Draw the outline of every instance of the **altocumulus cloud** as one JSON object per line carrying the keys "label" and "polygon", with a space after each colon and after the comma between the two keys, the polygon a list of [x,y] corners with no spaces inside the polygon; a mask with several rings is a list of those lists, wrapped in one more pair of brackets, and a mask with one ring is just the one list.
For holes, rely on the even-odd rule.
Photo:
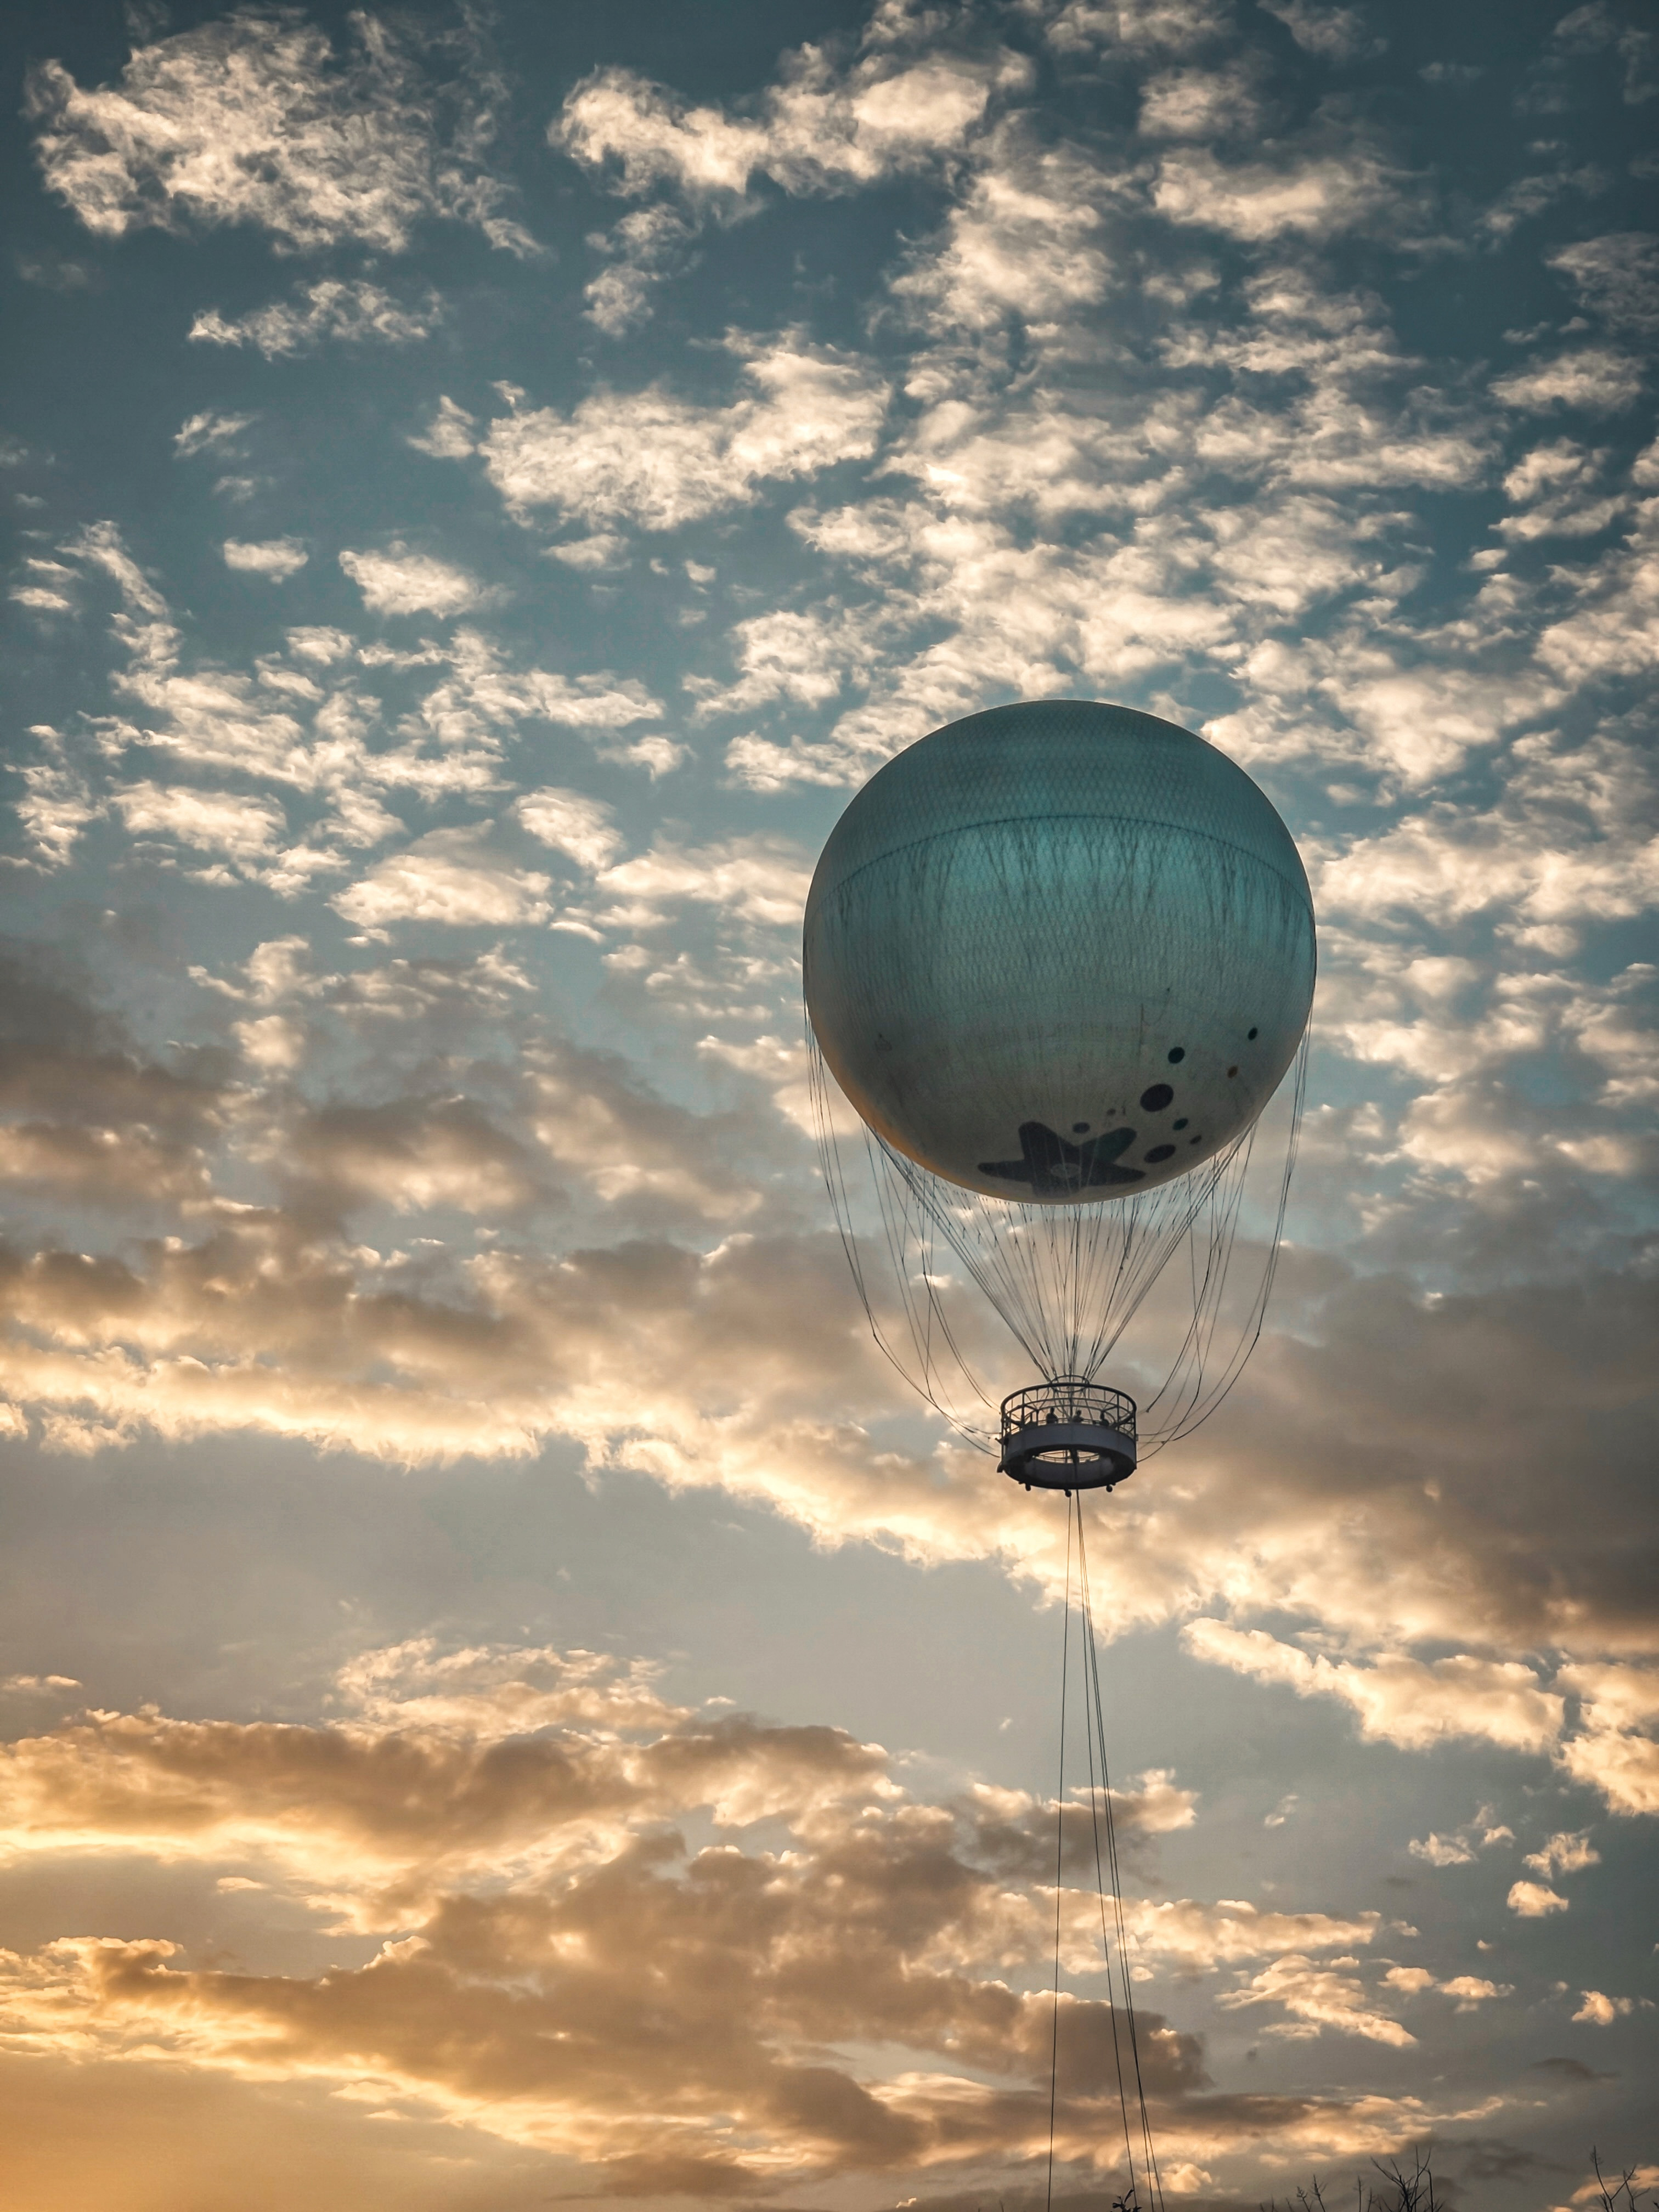
{"label": "altocumulus cloud", "polygon": [[406,343],[427,337],[442,318],[442,303],[434,292],[418,306],[401,306],[381,288],[368,282],[323,279],[301,289],[293,301],[274,303],[237,319],[210,308],[198,314],[188,332],[191,341],[233,347],[251,344],[268,359],[307,352],[325,342]]}
{"label": "altocumulus cloud", "polygon": [[340,565],[361,591],[366,606],[374,612],[396,615],[430,612],[447,617],[473,608],[483,596],[483,589],[471,576],[434,556],[413,552],[398,542],[383,552],[344,550],[339,556]]}
{"label": "altocumulus cloud", "polygon": [[750,390],[726,405],[701,406],[659,386],[634,393],[599,393],[581,402],[569,417],[547,407],[497,416],[478,442],[490,480],[515,513],[550,507],[592,526],[626,521],[650,532],[663,532],[755,499],[767,481],[797,477],[872,453],[887,401],[887,392],[871,364],[787,338],[769,344],[739,338],[732,342]]}
{"label": "altocumulus cloud", "polygon": [[333,904],[347,921],[375,931],[392,921],[413,919],[463,926],[510,927],[544,920],[550,910],[544,898],[550,879],[490,855],[477,830],[434,830],[404,851],[380,862],[362,882],[335,896]]}
{"label": "altocumulus cloud", "polygon": [[421,218],[439,215],[478,223],[496,244],[524,251],[527,235],[501,212],[503,187],[467,160],[466,134],[479,120],[461,102],[454,141],[441,141],[419,58],[374,18],[361,19],[356,51],[337,57],[323,31],[293,16],[237,15],[140,48],[116,87],[85,89],[57,62],[43,63],[31,77],[29,100],[44,180],[93,232],[114,238],[143,227],[245,222],[269,231],[281,248],[299,250],[350,240],[393,252],[404,248]]}
{"label": "altocumulus cloud", "polygon": [[240,571],[265,575],[279,582],[305,566],[310,558],[307,549],[293,538],[259,541],[227,540],[222,549],[227,566]]}

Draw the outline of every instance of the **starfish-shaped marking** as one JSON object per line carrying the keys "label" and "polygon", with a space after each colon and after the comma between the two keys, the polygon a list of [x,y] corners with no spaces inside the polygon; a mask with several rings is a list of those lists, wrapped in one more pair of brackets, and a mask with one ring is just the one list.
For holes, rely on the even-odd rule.
{"label": "starfish-shaped marking", "polygon": [[1020,1160],[979,1164],[980,1173],[1003,1180],[1029,1183],[1034,1194],[1059,1194],[1101,1186],[1128,1184],[1144,1179],[1140,1170],[1116,1166],[1116,1159],[1135,1141],[1136,1131],[1122,1127],[1074,1145],[1038,1121],[1022,1123],[1018,1133],[1023,1152]]}

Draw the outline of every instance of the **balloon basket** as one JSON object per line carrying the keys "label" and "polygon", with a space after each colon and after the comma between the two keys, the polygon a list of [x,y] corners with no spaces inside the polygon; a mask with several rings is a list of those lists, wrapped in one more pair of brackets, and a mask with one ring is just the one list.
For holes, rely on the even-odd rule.
{"label": "balloon basket", "polygon": [[1123,1392],[1075,1378],[1062,1377],[1018,1391],[1004,1401],[1001,1408],[1000,1469],[1024,1487],[1065,1491],[1113,1487],[1134,1472],[1137,1462],[1136,1410],[1134,1401]]}

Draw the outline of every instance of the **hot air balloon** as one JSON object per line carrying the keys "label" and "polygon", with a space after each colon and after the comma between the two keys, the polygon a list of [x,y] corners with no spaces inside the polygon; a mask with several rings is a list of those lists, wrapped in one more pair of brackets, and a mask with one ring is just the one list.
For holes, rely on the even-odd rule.
{"label": "hot air balloon", "polygon": [[[1176,724],[1121,706],[1063,699],[999,707],[938,729],[889,761],[851,800],[823,848],[805,905],[802,973],[825,1180],[877,1339],[927,1399],[1028,1488],[1111,1487],[1157,1447],[1188,1432],[1219,1402],[1259,1335],[1279,1241],[1302,1100],[1316,948],[1310,885],[1293,839],[1264,793],[1226,754]],[[1185,1246],[1191,1295],[1161,1381],[1143,1404],[1101,1380],[1105,1365],[1160,1275]],[[1038,1379],[999,1401],[963,1340],[957,1285],[966,1279],[1006,1324]],[[1291,1073],[1249,1293],[1225,1297],[1262,1114]],[[851,1139],[840,1092],[862,1126]]]}

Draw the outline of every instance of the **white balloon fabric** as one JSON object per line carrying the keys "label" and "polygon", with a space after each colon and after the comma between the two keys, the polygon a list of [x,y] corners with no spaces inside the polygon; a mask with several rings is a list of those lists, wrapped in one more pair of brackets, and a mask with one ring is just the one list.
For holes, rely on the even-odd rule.
{"label": "white balloon fabric", "polygon": [[803,980],[811,1027],[836,1080],[872,1131],[914,1163],[965,1189],[1042,1206],[1097,1202],[1156,1188],[1223,1153],[1256,1118],[1295,1056],[1311,1009],[1316,952],[1311,896],[1296,845],[1267,796],[1229,757],[1174,723],[1121,706],[1058,700],[996,708],[936,731],[889,762],[851,801],[824,848],[808,896]]}

